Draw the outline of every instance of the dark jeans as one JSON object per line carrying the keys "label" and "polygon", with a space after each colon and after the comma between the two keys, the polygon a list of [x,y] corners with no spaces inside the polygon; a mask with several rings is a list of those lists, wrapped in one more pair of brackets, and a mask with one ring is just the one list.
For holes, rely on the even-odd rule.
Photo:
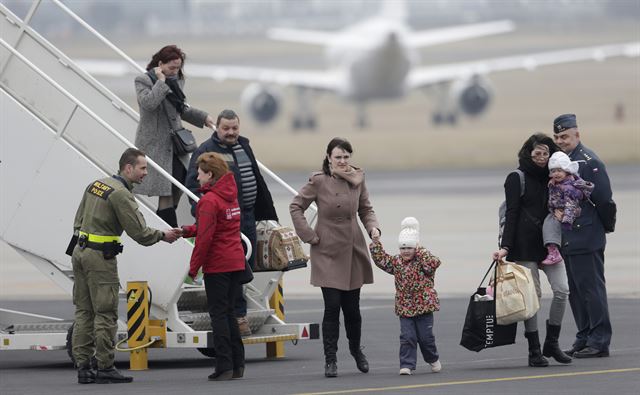
{"label": "dark jeans", "polygon": [[360,288],[348,291],[345,291],[333,288],[321,287],[324,301],[324,313],[323,322],[339,322],[340,308],[343,311],[345,326],[349,325],[351,323],[361,323],[361,318],[359,306],[360,294]]}
{"label": "dark jeans", "polygon": [[414,317],[400,317],[400,326],[401,330],[400,339],[400,348],[399,355],[401,368],[408,368],[412,370],[416,370],[417,354],[417,344],[419,346],[425,362],[430,363],[436,362],[439,358],[438,352],[435,343],[435,338],[433,334],[433,313],[426,314]]}
{"label": "dark jeans", "polygon": [[564,255],[570,292],[569,301],[578,331],[574,343],[577,348],[589,346],[602,351],[608,351],[612,335],[612,328],[609,316],[606,287],[604,272],[604,249],[589,254],[571,255]]}
{"label": "dark jeans", "polygon": [[[242,212],[241,225],[241,232],[250,239],[252,246],[252,252],[249,260],[249,264],[252,269],[255,267],[256,236],[256,226],[254,210],[246,210]],[[244,317],[247,313],[247,304],[243,294],[243,287],[240,286],[236,296],[234,314],[235,312],[235,317]],[[243,242],[243,247],[246,254],[246,249]]]}
{"label": "dark jeans", "polygon": [[204,281],[212,327],[214,347],[216,354],[215,364],[217,372],[222,372],[244,366],[244,347],[240,335],[237,322],[233,313],[234,303],[234,297],[237,293],[238,288],[241,288],[238,280],[242,272],[228,272],[224,273],[204,273]]}

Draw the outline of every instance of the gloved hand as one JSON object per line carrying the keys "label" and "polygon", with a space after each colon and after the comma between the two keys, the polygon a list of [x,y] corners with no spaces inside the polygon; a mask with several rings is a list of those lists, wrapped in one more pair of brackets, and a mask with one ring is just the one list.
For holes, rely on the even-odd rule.
{"label": "gloved hand", "polygon": [[566,223],[564,222],[561,224],[562,230],[569,231],[572,229],[572,224],[570,223]]}

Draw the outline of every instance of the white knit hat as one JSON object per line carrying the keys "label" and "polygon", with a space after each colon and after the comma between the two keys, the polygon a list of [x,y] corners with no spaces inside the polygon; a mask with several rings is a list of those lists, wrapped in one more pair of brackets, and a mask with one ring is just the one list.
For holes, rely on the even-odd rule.
{"label": "white knit hat", "polygon": [[419,242],[419,223],[417,219],[413,217],[407,217],[401,221],[401,230],[398,237],[399,248],[416,248]]}
{"label": "white knit hat", "polygon": [[550,158],[548,164],[549,170],[556,169],[561,169],[571,174],[578,175],[579,166],[578,162],[572,161],[564,152],[558,151],[553,154]]}

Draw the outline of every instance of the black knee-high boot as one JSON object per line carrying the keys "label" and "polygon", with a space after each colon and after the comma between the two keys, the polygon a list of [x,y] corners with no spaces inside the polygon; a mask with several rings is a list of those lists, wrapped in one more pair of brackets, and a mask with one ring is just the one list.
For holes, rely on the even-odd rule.
{"label": "black knee-high boot", "polygon": [[532,367],[548,367],[548,361],[542,354],[540,346],[538,330],[533,332],[525,332],[525,336],[527,339],[529,344],[528,365]]}
{"label": "black knee-high boot", "polygon": [[369,365],[367,360],[365,356],[362,352],[361,341],[361,320],[347,322],[345,319],[345,328],[347,337],[349,341],[349,349],[351,354],[354,358],[356,362],[357,367],[361,372],[366,373],[369,371]]}
{"label": "black knee-high boot", "polygon": [[158,210],[157,209],[156,214],[168,224],[173,228],[177,228],[178,226],[176,213],[175,208],[171,207],[166,209]]}
{"label": "black knee-high boot", "polygon": [[339,321],[323,321],[322,325],[323,341],[325,360],[325,377],[337,377],[337,345],[339,337]]}
{"label": "black knee-high boot", "polygon": [[561,325],[550,325],[547,319],[546,324],[547,331],[543,349],[543,355],[546,357],[553,357],[556,361],[560,363],[567,364],[572,362],[572,358],[563,352],[559,347],[558,340],[561,328]]}

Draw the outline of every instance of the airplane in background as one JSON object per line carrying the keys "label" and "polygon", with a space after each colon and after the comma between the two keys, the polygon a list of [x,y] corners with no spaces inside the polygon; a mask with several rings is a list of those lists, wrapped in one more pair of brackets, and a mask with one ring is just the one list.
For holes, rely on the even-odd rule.
{"label": "airplane in background", "polygon": [[[369,124],[365,106],[372,101],[400,99],[415,89],[424,89],[436,96],[436,105],[431,117],[433,124],[455,124],[460,116],[478,116],[488,108],[494,93],[486,76],[494,72],[519,69],[532,70],[540,66],[589,60],[599,61],[616,56],[640,57],[640,42],[595,46],[430,66],[419,66],[417,49],[512,31],[516,28],[511,21],[506,20],[413,32],[406,23],[406,9],[403,2],[390,0],[384,3],[381,11],[378,15],[337,32],[278,28],[269,30],[268,37],[272,39],[325,47],[328,63],[327,70],[279,69],[222,65],[188,64],[187,71],[190,77],[212,78],[216,80],[239,80],[252,82],[242,92],[241,101],[248,114],[259,123],[267,123],[275,119],[281,107],[281,97],[275,86],[294,87],[298,93],[297,108],[291,124],[294,129],[314,129],[318,124],[312,108],[310,93],[314,91],[331,92],[355,104],[357,108],[357,126],[364,128]],[[77,63],[91,74],[121,75],[134,70],[123,62],[82,60]]]}

